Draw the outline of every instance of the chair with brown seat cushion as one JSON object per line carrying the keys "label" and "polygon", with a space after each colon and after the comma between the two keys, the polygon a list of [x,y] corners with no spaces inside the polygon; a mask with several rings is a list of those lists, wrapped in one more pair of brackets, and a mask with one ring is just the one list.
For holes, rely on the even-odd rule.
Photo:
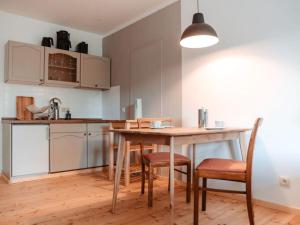
{"label": "chair with brown seat cushion", "polygon": [[[202,178],[203,181],[201,191],[202,189],[202,211],[206,211],[206,192],[209,191],[224,192],[231,193],[246,194],[248,215],[250,224],[254,225],[254,216],[252,198],[252,168],[253,156],[258,127],[262,124],[263,118],[258,118],[255,123],[252,132],[248,148],[247,158],[246,162],[236,160],[224,159],[217,159],[213,158],[202,161],[195,171],[194,176],[194,225],[198,225],[199,213],[199,178]],[[244,191],[227,190],[213,189],[207,187],[207,179],[215,179],[232,181],[246,183],[246,190]]]}
{"label": "chair with brown seat cushion", "polygon": [[[168,152],[153,152],[155,153],[144,154],[143,156],[142,167],[142,176],[141,193],[144,194],[145,182],[146,172],[148,176],[148,207],[152,207],[153,203],[153,173],[154,168],[163,167],[169,167],[170,165],[170,153]],[[190,202],[191,190],[191,160],[184,156],[179,154],[174,154],[174,165],[177,166],[186,166],[187,168],[186,172],[185,172],[175,169],[177,171],[183,173],[187,175],[186,197],[186,203]],[[148,167],[148,171],[147,173],[145,167],[147,166]]]}

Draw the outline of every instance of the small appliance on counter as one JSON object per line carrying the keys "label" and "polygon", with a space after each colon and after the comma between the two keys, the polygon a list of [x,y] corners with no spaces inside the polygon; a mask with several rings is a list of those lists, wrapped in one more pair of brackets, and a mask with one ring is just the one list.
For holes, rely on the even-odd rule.
{"label": "small appliance on counter", "polygon": [[58,120],[60,118],[59,115],[60,106],[62,103],[60,99],[56,97],[52,98],[51,98],[49,102],[50,106],[49,105],[49,110],[48,119],[51,120]]}
{"label": "small appliance on counter", "polygon": [[87,54],[88,52],[88,44],[84,42],[80,42],[76,47],[76,52],[83,53]]}
{"label": "small appliance on counter", "polygon": [[42,46],[49,47],[50,47],[54,44],[53,39],[52,37],[43,37],[42,42]]}
{"label": "small appliance on counter", "polygon": [[60,49],[65,50],[69,50],[71,47],[70,34],[66,31],[62,30],[57,32],[57,48]]}

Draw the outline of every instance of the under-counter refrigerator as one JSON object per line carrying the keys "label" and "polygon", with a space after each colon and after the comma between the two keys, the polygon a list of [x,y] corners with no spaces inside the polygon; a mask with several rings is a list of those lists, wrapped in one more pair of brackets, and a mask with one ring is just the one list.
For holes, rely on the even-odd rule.
{"label": "under-counter refrigerator", "polygon": [[12,176],[22,176],[34,174],[42,174],[49,173],[49,125],[13,125],[12,128]]}

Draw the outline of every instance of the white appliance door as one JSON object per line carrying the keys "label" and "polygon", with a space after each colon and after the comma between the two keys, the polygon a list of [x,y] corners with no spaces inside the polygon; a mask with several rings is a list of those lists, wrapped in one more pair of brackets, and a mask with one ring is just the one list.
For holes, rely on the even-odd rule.
{"label": "white appliance door", "polygon": [[49,172],[49,125],[13,125],[12,128],[12,176],[19,176],[35,174],[44,174]]}

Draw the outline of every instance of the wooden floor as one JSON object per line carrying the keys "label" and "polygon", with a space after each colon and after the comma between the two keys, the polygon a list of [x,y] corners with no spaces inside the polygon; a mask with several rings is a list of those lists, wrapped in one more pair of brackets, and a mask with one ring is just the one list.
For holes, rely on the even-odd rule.
{"label": "wooden floor", "polygon": [[[21,183],[15,184],[7,184],[0,178],[0,225],[7,225],[21,224],[32,225],[110,225],[114,224],[133,225],[145,224],[154,225],[158,225],[169,224],[169,215],[167,184],[166,180],[161,178],[154,183],[154,206],[151,210],[147,208],[147,196],[141,196],[139,183],[131,184],[129,188],[122,188],[117,207],[117,214],[114,215],[110,213],[113,184],[106,179],[105,174],[83,174],[79,175],[75,175]],[[208,211],[205,213],[200,212],[200,224],[205,225],[247,225],[248,223],[245,204],[241,202],[208,194]],[[261,207],[255,207],[256,219],[256,225],[278,225],[283,224],[296,225],[300,225],[300,218],[293,215],[280,212]],[[184,187],[177,184],[175,191],[176,198],[175,203],[176,225],[187,225],[192,224],[192,213],[193,209],[192,204],[186,204],[185,200]]]}

